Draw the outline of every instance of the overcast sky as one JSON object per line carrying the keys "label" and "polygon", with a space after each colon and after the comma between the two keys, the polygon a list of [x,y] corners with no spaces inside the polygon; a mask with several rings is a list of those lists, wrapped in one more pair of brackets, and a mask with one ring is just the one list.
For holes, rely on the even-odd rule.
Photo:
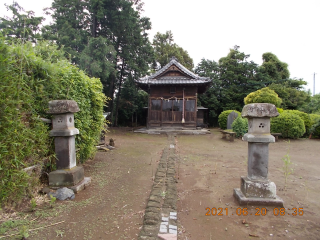
{"label": "overcast sky", "polygon": [[[315,77],[316,81],[316,94],[320,92],[320,27],[320,0],[211,0],[199,0],[195,1],[177,0],[143,0],[145,4],[143,14],[151,19],[153,29],[150,32],[150,41],[157,32],[165,33],[168,29],[172,31],[176,43],[187,51],[194,61],[195,67],[202,58],[218,61],[222,57],[226,56],[231,48],[235,45],[240,46],[240,51],[250,55],[249,59],[260,65],[262,61],[262,54],[266,52],[272,52],[282,61],[288,63],[292,78],[302,78],[309,83],[306,89],[313,91],[313,73],[317,73]],[[35,11],[37,16],[42,14],[42,8],[51,6],[52,0],[21,0],[17,2],[26,9]],[[0,6],[0,16],[6,14],[4,3],[12,3],[12,0],[3,0]]]}

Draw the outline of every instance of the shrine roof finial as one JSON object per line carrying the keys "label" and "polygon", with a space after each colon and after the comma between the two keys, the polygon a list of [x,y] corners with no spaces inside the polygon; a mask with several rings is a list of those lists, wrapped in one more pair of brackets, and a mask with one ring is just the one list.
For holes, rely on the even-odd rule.
{"label": "shrine roof finial", "polygon": [[170,61],[173,60],[178,61],[178,59],[174,56],[172,56],[170,60]]}

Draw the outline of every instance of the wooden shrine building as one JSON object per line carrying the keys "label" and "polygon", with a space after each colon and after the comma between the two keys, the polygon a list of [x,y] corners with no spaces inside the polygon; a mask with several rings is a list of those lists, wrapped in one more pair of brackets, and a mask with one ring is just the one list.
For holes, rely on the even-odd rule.
{"label": "wooden shrine building", "polygon": [[183,128],[196,129],[197,123],[197,94],[203,94],[211,84],[210,78],[200,77],[189,70],[179,63],[176,58],[173,57],[169,63],[152,75],[138,79],[136,82],[140,88],[149,93],[147,128],[170,128],[181,129]]}

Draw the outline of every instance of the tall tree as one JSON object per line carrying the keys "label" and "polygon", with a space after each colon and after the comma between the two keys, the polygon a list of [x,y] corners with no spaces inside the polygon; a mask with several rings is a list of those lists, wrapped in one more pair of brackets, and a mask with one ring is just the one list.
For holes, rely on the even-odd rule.
{"label": "tall tree", "polygon": [[13,16],[11,17],[3,17],[5,18],[0,17],[0,28],[8,40],[12,40],[17,39],[22,39],[25,41],[30,41],[36,43],[41,37],[41,24],[45,19],[42,17],[35,17],[35,13],[32,11],[25,11],[17,2],[13,2],[10,6],[5,4],[7,11],[11,11]]}
{"label": "tall tree", "polygon": [[[112,45],[115,52],[115,56],[114,60],[108,57],[104,58],[99,57],[99,61],[107,61],[110,63],[97,63],[93,66],[89,66],[92,72],[98,65],[106,70],[111,62],[115,71],[110,71],[109,75],[96,72],[93,76],[100,77],[104,85],[104,90],[111,100],[109,106],[109,111],[114,112],[115,116],[114,125],[117,125],[119,103],[113,109],[114,103],[113,99],[116,93],[118,102],[120,98],[122,86],[129,76],[135,78],[139,77],[147,72],[153,59],[153,50],[149,41],[147,32],[151,27],[150,19],[141,17],[140,14],[143,4],[141,0],[86,0],[82,1],[72,0],[55,0],[51,7],[54,24],[45,31],[54,34],[46,34],[52,39],[56,39],[59,45],[65,45],[64,50],[72,56],[72,61],[77,64],[81,63],[81,67],[88,66],[88,62],[93,55],[87,50],[95,48],[93,42],[95,38],[103,38],[107,47]],[[100,55],[96,50],[96,54]]]}
{"label": "tall tree", "polygon": [[145,121],[145,111],[144,107],[146,107],[148,103],[148,95],[145,91],[141,90],[138,89],[134,82],[132,78],[130,77],[123,85],[123,89],[121,93],[121,98],[119,101],[119,114],[118,121],[120,125],[125,126],[130,125],[130,123],[135,123],[136,121],[140,123]]}
{"label": "tall tree", "polygon": [[260,67],[261,71],[269,76],[271,82],[275,82],[280,80],[287,79],[290,77],[290,73],[288,69],[288,64],[279,60],[277,56],[273,53],[267,52],[262,55],[263,62],[261,66]]}
{"label": "tall tree", "polygon": [[267,78],[266,85],[277,93],[282,100],[281,108],[286,109],[291,109],[296,110],[306,102],[310,102],[310,95],[306,92],[304,90],[303,86],[307,84],[303,79],[291,79],[290,74],[287,63],[280,61],[278,57],[274,53],[267,52],[262,55],[263,61],[262,65],[259,67],[260,71],[266,74]]}
{"label": "tall tree", "polygon": [[257,90],[261,88],[265,87],[265,75],[260,72],[257,64],[252,61],[248,62],[247,59],[251,56],[239,51],[239,46],[235,46],[229,53],[226,57],[220,58],[219,63],[219,78],[221,82],[221,102],[222,110],[236,110],[241,111],[244,103],[243,100],[248,94]]}
{"label": "tall tree", "polygon": [[95,38],[91,38],[88,44],[85,48],[80,55],[80,67],[86,71],[90,76],[96,77],[100,79],[104,87],[104,91],[105,95],[108,95],[108,91],[106,88],[110,74],[115,74],[114,64],[113,64],[116,54],[113,46],[109,42],[106,38],[100,37]]}
{"label": "tall tree", "polygon": [[117,70],[116,83],[112,83],[117,89],[115,116],[114,125],[117,126],[118,117],[119,101],[121,97],[122,84],[129,78],[127,77],[137,78],[146,73],[149,68],[148,64],[152,62],[153,58],[153,50],[148,39],[147,30],[151,29],[150,19],[145,17],[144,18],[140,18],[139,12],[134,9],[132,3],[129,1],[118,1],[119,5],[116,9],[116,11],[110,12],[109,18],[105,18],[101,20],[109,22],[110,29],[112,33],[110,36],[110,40],[112,41],[116,51],[118,61],[116,66]]}
{"label": "tall tree", "polygon": [[46,26],[42,29],[44,38],[47,39],[56,41],[59,46],[63,46],[67,56],[74,64],[79,64],[80,56],[81,52],[84,50],[88,43],[90,34],[90,17],[88,11],[88,1],[68,0],[53,0],[51,8],[47,8],[47,12],[49,15],[51,10],[51,16],[54,22],[51,26]]}
{"label": "tall tree", "polygon": [[168,63],[173,56],[176,57],[181,64],[190,70],[192,70],[194,66],[192,58],[189,56],[188,52],[181,47],[175,43],[174,44],[173,33],[170,31],[165,32],[167,33],[162,34],[158,32],[154,37],[152,46],[153,45],[155,53],[155,61],[153,65],[153,67],[155,70],[159,69]]}
{"label": "tall tree", "polygon": [[[311,114],[320,114],[320,94],[315,94],[315,95],[311,97],[310,103],[306,103],[302,105],[299,109],[301,111]],[[308,95],[311,95],[311,91],[310,94]]]}
{"label": "tall tree", "polygon": [[210,125],[212,126],[216,124],[215,119],[217,119],[218,115],[222,110],[220,104],[221,96],[220,91],[221,93],[221,82],[219,78],[219,66],[217,62],[209,60],[203,59],[202,59],[195,69],[195,73],[203,77],[209,77],[212,81],[212,83],[210,87],[204,94],[198,95],[198,105],[201,105],[206,107],[209,111],[209,118],[208,120]]}
{"label": "tall tree", "polygon": [[270,85],[268,87],[276,92],[282,100],[281,108],[286,109],[296,110],[305,104],[310,102],[311,97],[310,93],[306,92],[303,88],[303,85],[306,85],[307,83],[301,79],[288,79],[285,81],[280,82],[282,83],[273,83]]}
{"label": "tall tree", "polygon": [[243,100],[248,94],[266,86],[269,80],[268,75],[262,72],[257,64],[252,61],[248,62],[249,55],[239,51],[239,46],[235,46],[230,51],[227,56],[220,59],[218,63],[208,60],[202,60],[196,68],[195,72],[201,76],[211,77],[212,81],[212,85],[204,94],[199,96],[199,102],[205,107],[209,108],[209,124],[212,125],[217,123],[217,117],[222,111],[229,110],[236,110],[241,111],[244,104]]}

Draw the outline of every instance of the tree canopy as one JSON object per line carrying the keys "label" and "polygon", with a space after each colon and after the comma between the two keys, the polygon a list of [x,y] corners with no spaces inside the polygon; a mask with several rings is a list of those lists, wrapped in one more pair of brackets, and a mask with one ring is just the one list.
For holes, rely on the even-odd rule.
{"label": "tree canopy", "polygon": [[[230,51],[226,57],[222,57],[218,62],[202,59],[200,63],[196,66],[195,72],[201,76],[211,77],[212,85],[206,93],[198,97],[199,103],[205,107],[209,108],[209,123],[211,124],[217,121],[216,117],[222,112],[226,110],[236,110],[241,111],[244,104],[243,100],[249,94],[266,87],[275,92],[282,101],[280,107],[287,109],[296,109],[304,103],[309,101],[310,95],[302,89],[306,82],[301,79],[289,79],[290,75],[287,64],[280,61],[277,56],[271,53],[264,53],[263,58],[264,62],[261,66],[247,59],[251,56],[239,50],[239,46],[235,45]],[[263,94],[267,92],[262,91]]]}
{"label": "tree canopy", "polygon": [[192,70],[194,66],[193,61],[193,59],[189,56],[188,52],[181,47],[175,43],[174,44],[173,33],[170,31],[165,32],[167,33],[162,34],[158,32],[157,33],[154,37],[153,42],[152,44],[154,48],[155,60],[153,66],[154,69],[160,69],[170,61],[171,57],[176,57],[181,64],[187,68],[187,69]]}
{"label": "tree canopy", "polygon": [[211,125],[217,123],[217,116],[222,112],[226,110],[236,110],[241,111],[243,106],[243,99],[250,93],[264,87],[267,80],[266,75],[260,72],[258,65],[252,61],[248,61],[249,55],[239,51],[239,46],[235,46],[232,50],[231,48],[227,56],[220,58],[219,62],[202,59],[200,63],[196,66],[195,72],[201,76],[210,77],[212,81],[212,84],[205,94],[199,96],[199,102],[205,107],[209,108],[209,122]]}
{"label": "tree canopy", "polygon": [[252,61],[248,62],[247,59],[251,56],[239,51],[239,46],[235,46],[229,53],[226,57],[220,58],[219,63],[219,77],[221,84],[221,92],[222,106],[223,110],[227,110],[232,109],[236,110],[241,111],[243,106],[243,100],[248,94],[261,88],[265,86],[264,81],[263,75],[260,74],[258,65]]}
{"label": "tree canopy", "polygon": [[35,13],[32,11],[26,11],[16,2],[14,2],[10,5],[5,5],[8,11],[11,11],[13,15],[12,17],[3,17],[5,18],[0,17],[0,30],[2,30],[7,39],[12,40],[18,39],[22,39],[25,41],[30,41],[36,43],[37,39],[41,38],[41,24],[45,19],[42,17],[35,17]]}
{"label": "tree canopy", "polygon": [[302,89],[302,85],[306,85],[306,81],[291,79],[287,79],[289,80],[282,82],[284,83],[273,83],[267,87],[275,91],[282,100],[280,107],[284,109],[290,109],[295,110],[297,109],[304,104],[309,102],[310,100],[310,94]]}
{"label": "tree canopy", "polygon": [[268,52],[262,55],[263,62],[260,68],[261,68],[262,72],[266,73],[270,78],[271,81],[273,82],[284,79],[288,79],[290,77],[290,73],[288,69],[288,64],[280,61],[276,55],[272,53]]}
{"label": "tree canopy", "polygon": [[203,77],[210,77],[212,83],[210,87],[205,93],[198,96],[198,105],[200,105],[204,106],[209,109],[209,118],[208,120],[210,125],[214,125],[215,123],[214,119],[217,118],[222,109],[220,104],[221,98],[221,82],[219,78],[219,67],[218,63],[213,60],[212,61],[207,59],[202,59],[200,63],[196,66],[195,73]]}
{"label": "tree canopy", "polygon": [[320,94],[315,94],[314,96],[310,97],[310,102],[305,103],[299,107],[299,110],[310,114],[320,114]]}
{"label": "tree canopy", "polygon": [[[54,23],[50,26],[45,27],[42,34],[48,39],[55,40],[60,46],[64,46],[66,52],[73,63],[79,64],[81,68],[87,71],[90,76],[99,77],[104,86],[104,93],[111,99],[110,106],[108,110],[114,114],[114,120],[113,124],[117,126],[119,103],[123,84],[130,78],[137,78],[147,73],[149,66],[153,60],[153,49],[149,40],[147,32],[151,27],[151,23],[149,18],[140,16],[143,5],[142,1],[122,0],[117,1],[111,0],[87,0],[83,1],[67,0],[54,0],[50,9]],[[116,95],[116,102],[113,101]]]}

